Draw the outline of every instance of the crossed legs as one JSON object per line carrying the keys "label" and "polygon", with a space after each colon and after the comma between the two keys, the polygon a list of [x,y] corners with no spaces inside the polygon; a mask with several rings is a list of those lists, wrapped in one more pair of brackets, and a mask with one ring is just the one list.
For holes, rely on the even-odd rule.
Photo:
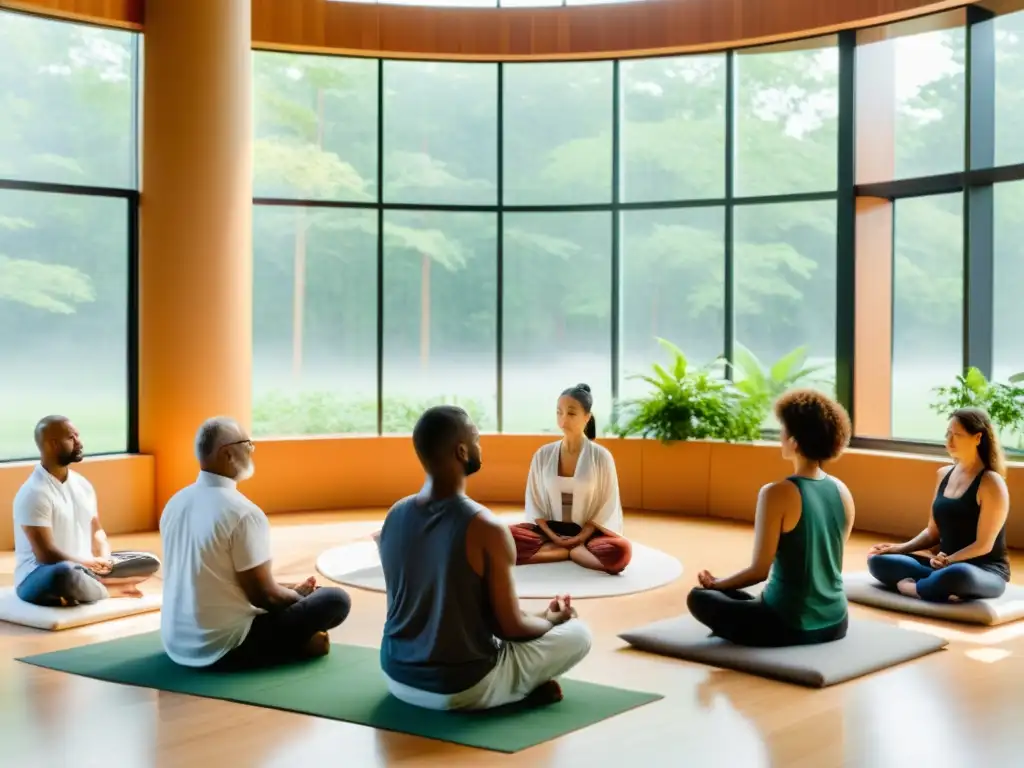
{"label": "crossed legs", "polygon": [[697,587],[688,594],[687,604],[691,615],[710,629],[712,634],[735,644],[756,647],[781,647],[807,645],[830,642],[843,638],[847,631],[848,620],[844,618],[839,624],[818,630],[801,630],[790,627],[774,611],[753,595],[742,590],[721,591],[705,589]]}
{"label": "crossed legs", "polygon": [[110,597],[141,597],[137,585],[151,576],[160,568],[160,562],[155,556],[141,552],[117,552],[110,555],[114,565],[109,573],[99,576],[77,563],[69,561],[39,566],[26,577],[16,590],[18,597],[25,602],[48,607],[62,607],[94,603]]}
{"label": "crossed legs", "polygon": [[[557,562],[569,559],[583,567],[615,574],[620,573],[630,563],[632,548],[629,539],[599,532],[584,543],[569,550],[549,541],[539,526],[529,523],[521,523],[510,526],[517,551],[517,565]],[[558,527],[566,526],[566,535],[576,535],[580,529],[572,524],[548,523],[559,533]]]}
{"label": "crossed legs", "polygon": [[592,640],[590,629],[576,618],[555,627],[537,639],[523,642],[507,641],[501,644],[497,663],[490,673],[474,686],[456,694],[446,695],[420,691],[387,678],[389,690],[395,697],[411,705],[436,710],[486,710],[527,700],[540,702],[539,692],[544,692],[544,700],[558,699],[543,689],[547,686],[556,686],[555,679],[576,666],[590,651]]}
{"label": "crossed legs", "polygon": [[348,616],[351,606],[349,594],[340,588],[322,587],[282,610],[259,615],[253,621],[249,632],[242,644],[225,655],[215,666],[222,669],[248,669],[278,665],[311,657],[325,655],[329,650],[328,630],[339,626]]}
{"label": "crossed legs", "polygon": [[937,571],[931,567],[927,558],[914,555],[884,554],[868,557],[868,568],[873,577],[886,586],[929,602],[945,602],[997,598],[1006,590],[1006,582],[1000,576],[968,563],[955,563]]}

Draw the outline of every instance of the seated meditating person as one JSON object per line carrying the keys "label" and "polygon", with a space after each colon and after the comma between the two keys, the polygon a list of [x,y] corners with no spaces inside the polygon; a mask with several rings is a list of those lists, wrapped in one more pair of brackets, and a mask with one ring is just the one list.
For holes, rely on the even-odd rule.
{"label": "seated meditating person", "polygon": [[513,578],[516,551],[507,526],[465,494],[466,477],[482,467],[478,430],[463,409],[446,405],[430,408],[420,417],[413,431],[413,445],[428,478],[418,494],[399,500],[389,511],[377,538],[386,586],[387,612],[380,652],[381,667],[391,694],[407,704],[437,710],[482,710],[526,700],[532,705],[561,700],[561,691],[555,679],[583,660],[592,645],[589,628],[578,619],[569,595],[554,597],[546,608],[533,616],[521,610]]}
{"label": "seated meditating person", "polygon": [[991,420],[985,412],[976,408],[964,408],[955,412],[949,421],[946,436],[946,450],[955,462],[952,467],[944,466],[938,470],[935,493],[927,526],[914,538],[901,544],[877,544],[869,550],[868,569],[875,579],[905,595],[931,602],[950,602],[1001,597],[1010,578],[1010,568],[1005,535],[1005,528],[1009,510],[1009,495],[1004,479],[1006,471],[1005,459]]}
{"label": "seated meditating person", "polygon": [[23,601],[42,606],[63,607],[93,603],[111,597],[143,597],[138,585],[160,569],[160,560],[153,555],[142,552],[112,552],[99,516],[97,499],[93,486],[85,477],[71,469],[71,465],[83,461],[83,444],[76,428],[66,417],[53,415],[41,419],[35,427],[35,440],[41,459],[16,495],[13,504],[16,566],[14,578],[17,596]]}
{"label": "seated meditating person", "polygon": [[196,482],[173,495],[163,511],[160,526],[165,562],[165,576],[161,617],[161,634],[164,650],[175,663],[194,668],[240,669],[270,666],[328,654],[330,643],[327,631],[343,623],[350,610],[350,596],[341,588],[319,588],[312,577],[297,585],[281,585],[272,576],[270,526],[266,515],[237,489],[237,484],[250,478],[255,470],[252,454],[254,446],[241,426],[230,418],[208,419],[198,430],[194,447],[201,468]]}
{"label": "seated meditating person", "polygon": [[620,501],[615,463],[610,451],[594,442],[597,427],[592,412],[593,398],[588,384],[580,384],[564,391],[557,401],[557,424],[563,435],[561,440],[543,446],[534,454],[529,471],[525,504],[527,522],[513,525],[511,531],[516,544],[517,565],[563,561],[569,559],[586,568],[618,574],[629,564],[632,552],[630,541],[623,537],[623,513]]}
{"label": "seated meditating person", "polygon": [[[846,636],[848,620],[842,573],[844,546],[852,529],[855,513],[853,498],[844,483],[824,472],[821,465],[839,456],[848,443],[851,431],[850,419],[842,406],[818,391],[797,389],[781,396],[775,404],[775,414],[780,423],[782,455],[794,465],[792,475],[763,487],[759,493],[755,519],[755,543],[751,565],[728,578],[716,578],[705,570],[698,574],[699,587],[690,592],[687,603],[692,616],[710,628],[712,635],[737,644],[764,647],[807,645],[835,641]],[[744,590],[768,579],[759,598]]]}

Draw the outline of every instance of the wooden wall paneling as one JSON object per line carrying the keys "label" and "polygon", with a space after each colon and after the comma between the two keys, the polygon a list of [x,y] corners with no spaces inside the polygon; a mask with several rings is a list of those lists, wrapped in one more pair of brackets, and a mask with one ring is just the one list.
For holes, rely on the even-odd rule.
{"label": "wooden wall paneling", "polygon": [[467,60],[567,59],[620,57],[715,50],[837,32],[842,29],[903,19],[971,4],[969,0],[845,0],[841,4],[814,0],[650,0],[620,4],[527,8],[452,8],[343,2],[328,0],[253,0],[253,46],[264,49],[327,51],[352,55]]}
{"label": "wooden wall paneling", "polygon": [[89,22],[109,26],[132,29],[140,29],[143,25],[145,0],[0,0],[0,9],[8,9],[75,21]]}

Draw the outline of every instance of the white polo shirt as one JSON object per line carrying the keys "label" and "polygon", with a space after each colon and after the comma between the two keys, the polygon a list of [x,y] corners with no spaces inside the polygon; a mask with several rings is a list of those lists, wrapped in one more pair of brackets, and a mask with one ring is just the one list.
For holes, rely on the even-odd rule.
{"label": "white polo shirt", "polygon": [[250,603],[239,583],[236,574],[268,562],[271,558],[269,521],[264,513],[237,490],[235,480],[201,471],[196,482],[175,494],[166,505],[160,521],[164,579],[161,615],[161,635],[165,651],[174,662],[188,667],[203,667],[213,664],[244,641],[255,616],[264,612]]}
{"label": "white polo shirt", "polygon": [[13,505],[16,565],[14,578],[16,587],[39,565],[22,526],[51,527],[55,547],[72,557],[87,558],[92,556],[92,519],[97,516],[97,504],[95,492],[90,482],[80,474],[70,470],[64,483],[60,481],[40,465],[35,467],[32,473],[16,494]]}

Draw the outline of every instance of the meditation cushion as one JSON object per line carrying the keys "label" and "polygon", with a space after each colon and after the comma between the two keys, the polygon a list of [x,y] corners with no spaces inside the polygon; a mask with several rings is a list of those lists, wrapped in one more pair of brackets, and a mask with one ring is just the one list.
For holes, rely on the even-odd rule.
{"label": "meditation cushion", "polygon": [[62,630],[159,610],[162,602],[161,595],[146,595],[141,598],[115,598],[102,600],[96,603],[71,607],[44,607],[25,602],[18,598],[13,587],[0,588],[0,620],[24,626],[53,631]]}
{"label": "meditation cushion", "polygon": [[844,588],[849,601],[887,610],[909,614],[964,623],[993,626],[1024,618],[1024,587],[1008,583],[1005,593],[999,598],[961,602],[941,603],[930,602],[906,596],[885,587],[868,572],[844,574]]}
{"label": "meditation cushion", "polygon": [[626,631],[618,636],[638,650],[682,659],[815,688],[823,688],[906,662],[944,648],[949,641],[925,633],[902,629],[893,624],[850,617],[848,633],[844,639],[828,643],[781,648],[757,648],[737,645],[710,635],[710,630],[689,614]]}

